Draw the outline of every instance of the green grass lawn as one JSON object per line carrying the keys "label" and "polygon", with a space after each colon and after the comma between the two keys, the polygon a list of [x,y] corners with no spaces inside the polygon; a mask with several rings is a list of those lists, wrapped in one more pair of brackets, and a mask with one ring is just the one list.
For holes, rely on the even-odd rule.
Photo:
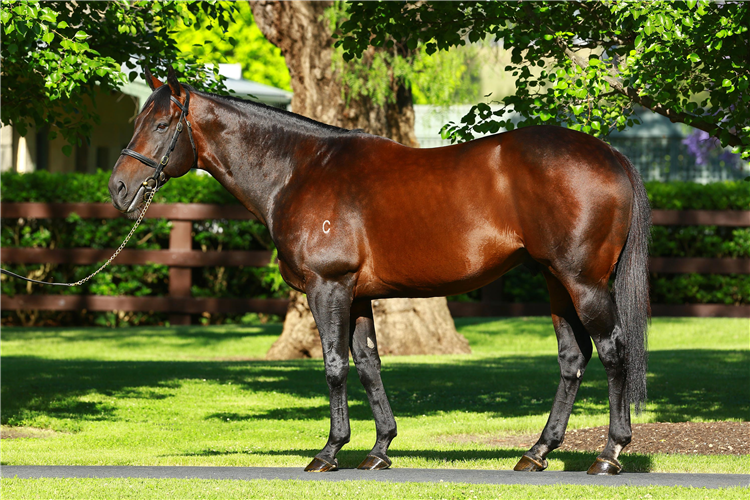
{"label": "green grass lawn", "polygon": [[[261,359],[280,332],[280,325],[256,327],[238,326],[106,329],[3,328],[2,333],[2,424],[51,429],[44,438],[2,439],[2,464],[305,466],[326,442],[328,427],[328,399],[322,360],[268,362]],[[488,439],[513,434],[538,434],[545,424],[558,381],[555,337],[549,318],[456,320],[460,330],[469,340],[474,354],[457,356],[384,357],[383,377],[400,430],[390,450],[396,467],[511,469],[524,450],[497,448]],[[746,319],[672,319],[654,318],[650,335],[649,401],[645,412],[633,422],[748,420],[750,412],[750,322]],[[750,456],[628,455],[621,455],[626,471],[748,473]],[[585,376],[570,423],[570,429],[608,424],[606,377],[599,361],[594,358]],[[338,456],[343,467],[355,467],[375,442],[374,422],[354,369],[349,380],[353,440]],[[66,497],[87,497],[84,491],[101,492],[98,480],[42,481],[3,480],[3,492],[15,492],[12,497],[47,497]],[[185,496],[200,497],[192,491],[203,490],[206,498],[252,496],[243,486],[216,483],[227,494],[215,496],[211,481],[111,481],[111,491],[176,488]],[[566,452],[550,454],[551,470],[586,470],[596,453]],[[438,497],[471,498],[478,495],[525,497],[524,489],[486,489],[458,485]],[[260,481],[257,492],[269,487],[282,498],[297,486],[272,487]],[[320,492],[335,491],[343,485],[303,486]],[[393,497],[415,495],[404,493],[406,486],[392,485]],[[632,498],[650,494],[633,490]],[[664,496],[672,495],[677,489],[665,489]],[[383,488],[363,483],[360,488]]]}

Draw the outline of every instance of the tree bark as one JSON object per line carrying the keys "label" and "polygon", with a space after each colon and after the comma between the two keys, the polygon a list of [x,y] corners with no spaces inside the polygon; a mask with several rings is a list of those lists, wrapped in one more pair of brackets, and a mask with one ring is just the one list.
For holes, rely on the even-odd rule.
{"label": "tree bark", "polygon": [[[334,3],[329,1],[303,2],[250,1],[255,21],[268,40],[280,48],[290,72],[293,92],[291,111],[328,124],[350,129],[359,128],[373,134],[388,137],[405,145],[418,147],[414,129],[414,112],[410,87],[391,75],[391,88],[394,98],[381,105],[366,97],[344,98],[344,88],[338,72],[333,65],[334,48],[330,24],[324,13]],[[470,353],[469,345],[465,338],[457,332],[444,298],[427,299],[394,299],[373,301],[373,310],[380,354],[429,354]],[[266,359],[287,359],[323,356],[318,332],[305,296],[293,291],[282,334],[266,355]],[[371,47],[364,55],[360,64],[367,66],[374,56],[377,49]]]}

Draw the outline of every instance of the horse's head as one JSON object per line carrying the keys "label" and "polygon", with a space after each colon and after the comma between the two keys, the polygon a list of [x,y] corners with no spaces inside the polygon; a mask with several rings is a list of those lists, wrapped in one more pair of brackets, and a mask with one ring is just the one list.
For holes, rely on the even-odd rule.
{"label": "horse's head", "polygon": [[146,79],[153,92],[144,105],[135,122],[134,135],[115,165],[109,181],[109,189],[113,205],[119,210],[135,218],[139,213],[150,191],[161,187],[167,179],[183,175],[197,164],[197,153],[188,120],[190,92],[178,82],[173,70],[170,68],[166,86],[145,69]]}

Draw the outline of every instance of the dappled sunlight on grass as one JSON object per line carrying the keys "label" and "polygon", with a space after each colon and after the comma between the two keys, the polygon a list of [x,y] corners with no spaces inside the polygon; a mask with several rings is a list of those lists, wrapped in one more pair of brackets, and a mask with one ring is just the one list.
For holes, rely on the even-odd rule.
{"label": "dappled sunlight on grass", "polygon": [[[40,329],[4,329],[2,341],[2,424],[68,431],[48,438],[3,440],[3,464],[78,464],[249,465],[304,466],[327,440],[329,408],[322,360],[264,361],[259,359],[279,332],[279,325],[259,327],[219,327],[44,330]],[[509,320],[461,320],[458,324],[472,343],[473,355],[387,357],[383,359],[383,380],[399,425],[399,434],[391,449],[397,466],[511,468],[524,450],[487,445],[490,437],[520,434],[538,436],[547,419],[559,378],[554,332],[547,317]],[[679,348],[664,349],[670,342],[661,338],[674,332],[668,320],[654,322],[649,367],[649,402],[637,422],[661,421],[748,420],[750,351],[735,348],[737,341],[726,330],[737,325],[717,319],[713,329],[710,320],[678,342]],[[352,441],[341,453],[342,465],[356,466],[373,444],[376,432],[365,393],[353,368],[348,375]],[[599,360],[591,360],[570,421],[571,429],[608,424],[606,376]],[[624,459],[629,470],[689,469],[685,463],[634,455]],[[594,457],[589,453],[553,453],[550,467],[559,470],[586,469]],[[719,456],[707,462],[690,462],[696,470],[732,471],[731,459]],[[251,360],[233,360],[239,350]],[[459,440],[445,439],[451,436],[467,436]],[[528,341],[528,351],[519,350]]]}

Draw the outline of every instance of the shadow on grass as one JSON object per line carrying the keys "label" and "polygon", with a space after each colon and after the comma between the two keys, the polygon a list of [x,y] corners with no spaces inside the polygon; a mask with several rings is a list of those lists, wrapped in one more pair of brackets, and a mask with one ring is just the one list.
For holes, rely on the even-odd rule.
{"label": "shadow on grass", "polygon": [[[133,348],[139,348],[148,347],[151,342],[151,338],[162,338],[166,337],[187,340],[197,347],[210,345],[230,339],[241,339],[250,337],[269,336],[277,336],[281,334],[282,324],[267,324],[258,326],[242,325],[164,327],[155,326],[120,328],[103,328],[91,327],[79,328],[47,327],[43,328],[5,327],[2,332],[3,340],[7,342],[18,341],[43,341],[48,340],[56,342],[63,340],[72,342],[112,340],[117,345],[126,343]],[[128,341],[134,338],[138,340]]]}
{"label": "shadow on grass", "polygon": [[[232,414],[237,419],[266,419],[271,420],[328,419],[328,406],[304,400],[328,395],[322,362],[314,360],[284,362],[150,361],[57,360],[31,356],[4,356],[2,360],[2,423],[16,426],[31,415],[78,420],[115,419],[115,409],[107,404],[81,401],[82,396],[98,393],[111,397],[161,399],[172,397],[162,389],[177,389],[188,379],[205,379],[212,383],[237,385],[251,397],[254,392],[273,392],[291,395],[300,400],[298,405],[282,407],[264,413]],[[535,355],[453,360],[433,363],[386,362],[382,376],[395,414],[402,418],[454,411],[473,412],[507,417],[546,415],[551,406],[559,377],[556,355]],[[661,421],[749,419],[750,398],[747,389],[750,385],[750,353],[744,351],[680,350],[652,352],[650,356],[649,400],[647,407]],[[606,377],[600,363],[593,359],[579,394],[574,413],[607,412]],[[372,419],[363,389],[352,368],[349,381],[352,419]]]}
{"label": "shadow on grass", "polygon": [[[458,450],[433,450],[429,449],[415,450],[398,450],[396,444],[395,449],[389,450],[389,456],[397,467],[400,458],[416,458],[445,463],[445,467],[451,467],[457,463],[476,460],[519,459],[526,450],[518,448],[480,449]],[[300,456],[303,460],[311,459],[321,450],[308,448],[271,451],[265,451],[254,453],[249,451],[208,449],[171,456],[192,456],[207,457],[252,454],[256,454],[260,456]],[[548,458],[562,461],[564,471],[585,471],[595,460],[597,452],[553,451]],[[649,456],[637,454],[632,455],[625,452],[619,457],[624,470],[628,472],[649,472],[653,467],[653,461]],[[341,468],[355,468],[364,458],[368,452],[363,450],[349,450],[345,447],[337,456]]]}

